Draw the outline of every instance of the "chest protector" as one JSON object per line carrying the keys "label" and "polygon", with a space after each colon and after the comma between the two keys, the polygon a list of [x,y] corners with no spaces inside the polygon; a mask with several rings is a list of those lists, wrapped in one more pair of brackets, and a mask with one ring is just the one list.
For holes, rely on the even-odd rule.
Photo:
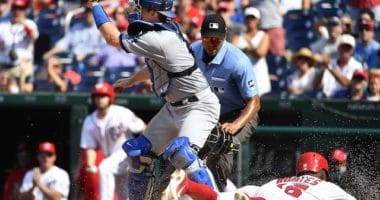
{"label": "chest protector", "polygon": [[[150,74],[151,80],[153,84],[153,89],[156,95],[161,97],[165,97],[167,93],[172,79],[181,77],[191,75],[193,71],[195,71],[197,67],[194,60],[194,65],[187,69],[180,72],[173,72],[169,71],[158,64],[158,63],[151,59],[146,58],[145,61],[148,67]],[[128,26],[128,36],[134,36],[138,37],[138,36],[150,31],[162,31],[164,30],[174,32],[181,40],[185,42],[190,53],[194,56],[194,54],[185,38],[184,38],[182,33],[178,24],[172,21],[168,21],[167,23],[152,23],[140,20],[136,20]],[[159,70],[154,70],[154,66],[158,66]]]}

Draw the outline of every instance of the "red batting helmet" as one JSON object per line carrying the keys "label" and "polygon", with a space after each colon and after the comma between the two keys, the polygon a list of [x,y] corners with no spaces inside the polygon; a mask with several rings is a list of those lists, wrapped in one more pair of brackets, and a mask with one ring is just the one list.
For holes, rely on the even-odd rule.
{"label": "red batting helmet", "polygon": [[92,90],[92,96],[97,95],[105,95],[109,96],[110,100],[110,103],[113,104],[115,99],[115,95],[113,89],[113,88],[109,83],[103,82],[101,83],[97,83]]}
{"label": "red batting helmet", "polygon": [[321,155],[321,154],[314,152],[307,152],[303,154],[302,154],[298,160],[297,163],[296,174],[298,175],[299,173],[306,172],[318,172],[322,170],[325,170],[327,174],[328,172],[328,163],[324,156]]}

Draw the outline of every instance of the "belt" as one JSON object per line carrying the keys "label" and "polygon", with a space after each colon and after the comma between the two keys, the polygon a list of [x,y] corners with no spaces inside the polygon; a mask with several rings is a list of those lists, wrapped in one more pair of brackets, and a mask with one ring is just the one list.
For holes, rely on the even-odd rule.
{"label": "belt", "polygon": [[198,97],[194,95],[194,96],[187,97],[183,99],[176,102],[171,102],[170,105],[173,106],[178,107],[176,106],[181,106],[185,105],[190,102],[194,102],[199,101]]}
{"label": "belt", "polygon": [[16,65],[10,64],[0,63],[0,68],[2,68],[9,69],[14,67]]}

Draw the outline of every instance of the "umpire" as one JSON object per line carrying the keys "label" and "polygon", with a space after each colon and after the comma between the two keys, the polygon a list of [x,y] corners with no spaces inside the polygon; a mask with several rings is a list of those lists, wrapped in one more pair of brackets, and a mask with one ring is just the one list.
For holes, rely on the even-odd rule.
{"label": "umpire", "polygon": [[[208,81],[212,90],[217,96],[221,104],[220,129],[226,133],[230,134],[241,143],[245,142],[255,131],[258,124],[258,113],[260,109],[260,99],[258,93],[257,83],[252,64],[247,56],[239,49],[226,41],[226,25],[224,20],[219,14],[212,14],[205,17],[201,29],[201,34],[202,40],[192,44],[192,48],[194,52],[197,66],[201,69]],[[234,163],[234,155],[232,151],[226,154],[221,154],[210,152],[207,158],[207,165],[214,175],[220,192],[225,190],[227,179],[230,177]],[[208,149],[201,149],[204,151],[211,151]]]}

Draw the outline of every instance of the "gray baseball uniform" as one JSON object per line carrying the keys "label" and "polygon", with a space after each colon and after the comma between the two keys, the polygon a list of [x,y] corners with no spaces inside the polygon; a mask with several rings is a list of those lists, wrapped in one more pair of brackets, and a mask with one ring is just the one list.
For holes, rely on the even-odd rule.
{"label": "gray baseball uniform", "polygon": [[219,118],[220,106],[218,99],[210,89],[207,81],[201,71],[197,68],[189,75],[175,78],[168,78],[168,72],[181,72],[192,67],[195,61],[186,44],[175,32],[167,30],[150,31],[136,37],[121,36],[121,44],[126,51],[145,57],[150,71],[153,88],[157,95],[165,98],[167,102],[161,109],[157,115],[150,121],[147,128],[144,133],[145,137],[152,143],[152,152],[160,156],[173,139],[180,136],[185,136],[189,138],[190,143],[202,147],[211,131],[215,126]]}

